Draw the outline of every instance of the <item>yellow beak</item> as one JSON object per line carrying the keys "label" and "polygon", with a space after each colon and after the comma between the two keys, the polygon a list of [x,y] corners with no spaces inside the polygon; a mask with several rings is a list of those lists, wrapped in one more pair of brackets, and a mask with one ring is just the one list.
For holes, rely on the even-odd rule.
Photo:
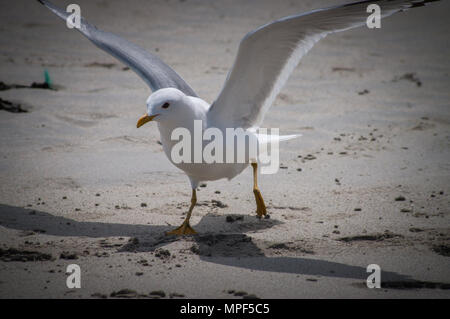
{"label": "yellow beak", "polygon": [[155,117],[159,115],[160,114],[150,115],[150,116],[146,114],[147,115],[142,116],[138,121],[136,127],[137,125],[137,128],[141,127],[143,125],[148,122],[153,120]]}

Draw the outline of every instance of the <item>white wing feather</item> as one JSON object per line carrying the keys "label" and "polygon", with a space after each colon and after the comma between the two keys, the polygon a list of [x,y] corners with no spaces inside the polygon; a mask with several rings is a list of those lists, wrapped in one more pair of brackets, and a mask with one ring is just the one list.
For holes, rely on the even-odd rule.
{"label": "white wing feather", "polygon": [[240,127],[244,128],[258,127],[261,123],[264,116],[290,75],[301,59],[313,46],[317,42],[328,34],[366,25],[366,19],[371,14],[367,12],[367,6],[372,3],[380,5],[382,18],[412,7],[422,6],[428,2],[432,2],[437,0],[410,1],[392,0],[369,0],[328,8],[316,10],[299,15],[287,17],[267,24],[247,34],[241,41],[235,61],[221,92],[208,111],[208,120],[213,126],[222,127]]}

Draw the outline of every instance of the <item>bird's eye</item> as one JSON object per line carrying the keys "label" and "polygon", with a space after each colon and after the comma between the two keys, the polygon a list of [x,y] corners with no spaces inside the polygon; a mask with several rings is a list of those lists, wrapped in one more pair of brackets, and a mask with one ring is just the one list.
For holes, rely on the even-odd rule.
{"label": "bird's eye", "polygon": [[170,105],[170,104],[166,102],[166,104],[165,102],[162,106],[162,108],[167,109]]}

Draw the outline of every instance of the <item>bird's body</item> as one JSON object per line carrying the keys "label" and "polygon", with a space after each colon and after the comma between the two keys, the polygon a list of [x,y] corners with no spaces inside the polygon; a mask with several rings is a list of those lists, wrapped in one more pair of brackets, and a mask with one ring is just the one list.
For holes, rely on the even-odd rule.
{"label": "bird's body", "polygon": [[[207,127],[213,127],[208,120],[208,113],[210,106],[207,102],[199,98],[187,96],[175,89],[170,88],[166,89],[161,89],[154,94],[157,98],[163,97],[163,101],[171,100],[171,96],[181,96],[182,100],[178,102],[183,104],[177,111],[177,113],[168,120],[161,116],[154,119],[157,123],[164,152],[169,160],[178,168],[185,172],[191,183],[192,188],[196,188],[201,181],[210,181],[224,178],[231,179],[243,171],[250,163],[206,163],[203,161],[200,163],[195,163],[192,154],[190,163],[184,162],[179,163],[174,161],[171,153],[174,146],[179,141],[172,138],[171,136],[175,129],[180,128],[186,128],[190,133],[191,137],[194,137],[194,120],[202,122],[201,133],[202,137]],[[149,99],[149,103],[161,104],[160,102]],[[207,142],[202,140],[202,152]],[[223,136],[225,136],[225,132],[222,128],[218,128],[223,132]],[[174,103],[171,103],[171,107],[175,107]],[[249,134],[254,134],[250,131]]]}
{"label": "bird's body", "polygon": [[[183,224],[169,234],[192,234],[196,232],[189,225],[190,216],[197,200],[196,191],[199,182],[224,178],[230,179],[240,174],[250,163],[253,169],[254,181],[253,188],[259,217],[266,215],[266,207],[257,185],[257,174],[259,155],[251,153],[251,148],[245,147],[244,161],[236,161],[234,155],[238,149],[234,142],[234,138],[227,137],[227,129],[241,129],[241,134],[257,140],[258,146],[274,141],[278,142],[295,136],[281,136],[274,139],[256,133],[273,101],[302,57],[321,39],[330,34],[366,25],[370,13],[369,6],[376,5],[380,8],[379,18],[387,17],[397,12],[424,5],[439,0],[366,0],[308,12],[283,18],[264,25],[248,33],[241,41],[234,64],[220,93],[214,102],[210,105],[199,97],[189,85],[171,68],[156,56],[133,44],[113,34],[99,30],[83,19],[78,30],[96,45],[132,68],[149,86],[153,91],[147,101],[147,113],[138,120],[138,127],[150,121],[157,121],[164,151],[171,162],[189,177],[193,191],[189,211]],[[201,137],[211,129],[216,129],[224,137],[223,144],[215,149],[225,152],[234,151],[231,162],[212,162],[196,156],[207,148],[208,142]],[[179,142],[173,139],[173,135],[180,128],[191,135],[192,142],[187,150],[192,151],[187,161],[175,161],[173,152]],[[45,0],[38,0],[62,19],[69,20],[69,14]],[[200,137],[199,150],[194,142]]]}

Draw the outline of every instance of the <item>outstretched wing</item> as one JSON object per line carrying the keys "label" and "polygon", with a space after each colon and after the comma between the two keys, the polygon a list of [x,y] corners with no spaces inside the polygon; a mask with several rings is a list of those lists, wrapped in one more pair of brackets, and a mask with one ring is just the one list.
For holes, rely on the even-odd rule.
{"label": "outstretched wing", "polygon": [[367,19],[371,12],[367,12],[368,4],[378,4],[381,9],[381,17],[389,16],[396,12],[423,5],[437,0],[409,0],[368,0],[312,11],[302,14],[283,18],[265,25],[247,34],[241,41],[235,61],[222,90],[208,112],[208,119],[212,125],[220,126],[249,128],[259,126],[273,101],[300,60],[313,46],[317,42],[329,34],[365,25]]}
{"label": "outstretched wing", "polygon": [[[150,87],[152,91],[170,87],[179,89],[187,95],[192,96],[197,96],[190,86],[171,68],[156,56],[114,34],[100,30],[88,23],[85,19],[81,18],[80,29],[78,30],[97,46],[112,55],[135,71]],[[48,1],[42,0],[37,0],[65,21],[70,14],[60,9]]]}

